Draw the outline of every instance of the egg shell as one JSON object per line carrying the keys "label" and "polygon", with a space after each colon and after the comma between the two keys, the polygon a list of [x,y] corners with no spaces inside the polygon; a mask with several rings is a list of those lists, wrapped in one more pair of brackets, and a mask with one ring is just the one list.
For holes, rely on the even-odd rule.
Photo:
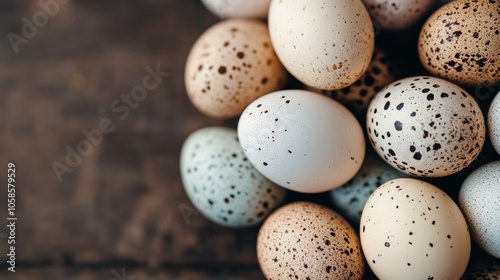
{"label": "egg shell", "polygon": [[392,31],[399,31],[411,27],[427,13],[434,3],[434,0],[393,0],[389,1],[385,0],[362,0],[373,19],[374,23],[374,26],[379,27],[383,30]]}
{"label": "egg shell", "polygon": [[350,86],[339,90],[321,90],[310,87],[307,87],[307,89],[330,97],[340,102],[354,113],[357,114],[365,114],[368,106],[373,96],[377,93],[384,87],[396,80],[396,77],[393,68],[393,64],[389,62],[384,52],[376,49],[369,66],[367,70],[360,79]]}
{"label": "egg shell", "polygon": [[494,148],[499,155],[500,153],[500,91],[495,97],[492,102],[489,109],[488,116],[488,130],[491,141]]}
{"label": "egg shell", "polygon": [[202,2],[209,11],[218,17],[221,18],[267,18],[269,7],[271,0],[201,0]]}
{"label": "egg shell", "polygon": [[459,193],[459,205],[470,227],[472,237],[476,244],[484,250],[495,257],[500,258],[500,220],[499,216],[500,210],[500,161],[496,161],[482,166],[477,169],[467,177],[462,186]]}
{"label": "egg shell", "polygon": [[232,129],[220,127],[209,127],[200,129],[192,133],[186,140],[182,148],[180,161],[181,175],[185,190],[192,203],[205,217],[218,224],[231,227],[241,227],[254,225],[259,223],[286,198],[286,190],[274,184],[261,175],[251,164],[247,159],[238,141],[236,131]]}
{"label": "egg shell", "polygon": [[364,261],[358,237],[353,228],[337,213],[323,206],[308,202],[296,202],[283,206],[277,210],[266,219],[259,232],[257,242],[257,255],[260,266],[267,279],[361,279],[364,272]]}
{"label": "egg shell", "polygon": [[265,176],[280,186],[296,191],[306,193],[315,193],[327,191],[340,186],[353,177],[359,169],[363,161],[365,153],[365,142],[362,128],[352,113],[339,103],[325,96],[302,90],[283,90],[266,95],[256,100],[245,109],[238,123],[238,135],[245,154],[258,170]]}
{"label": "egg shell", "polygon": [[468,166],[479,154],[484,144],[485,138],[485,120],[477,103],[465,90],[447,81],[433,77],[420,76],[402,79],[391,84],[378,93],[370,103],[367,115],[367,128],[370,141],[378,154],[394,167],[408,174],[423,177],[440,177],[450,175],[459,171]]}
{"label": "egg shell", "polygon": [[290,73],[304,84],[320,89],[330,90],[343,88],[349,86],[359,79],[366,70],[370,62],[374,48],[374,31],[368,12],[360,0],[345,1],[341,0],[322,1],[316,0],[272,0],[268,17],[271,40],[278,56],[285,67]]}
{"label": "egg shell", "polygon": [[453,1],[437,10],[428,18],[421,31],[418,46],[420,60],[425,68],[433,75],[441,77],[461,85],[473,87],[485,83],[492,83],[500,80],[500,1],[480,1],[459,0]]}
{"label": "egg shell", "polygon": [[338,188],[332,190],[330,193],[333,203],[340,214],[354,224],[359,225],[363,208],[368,199],[375,190],[377,188],[384,183],[397,178],[407,177],[408,175],[400,172],[387,164],[376,155],[371,153],[368,153],[358,173],[350,181]]}
{"label": "egg shell", "polygon": [[460,210],[451,198],[438,188],[428,183],[415,179],[404,178],[393,180],[382,185],[374,192],[367,202],[363,211],[360,227],[360,237],[364,255],[371,269],[379,279],[459,279],[465,271],[470,257],[471,243],[466,221]]}
{"label": "egg shell", "polygon": [[287,74],[273,50],[266,24],[256,20],[248,19],[229,19],[216,24],[204,32],[194,45],[191,50],[187,60],[185,72],[185,83],[188,96],[194,105],[203,113],[214,118],[229,118],[239,116],[246,106],[262,95],[281,89],[286,82]]}

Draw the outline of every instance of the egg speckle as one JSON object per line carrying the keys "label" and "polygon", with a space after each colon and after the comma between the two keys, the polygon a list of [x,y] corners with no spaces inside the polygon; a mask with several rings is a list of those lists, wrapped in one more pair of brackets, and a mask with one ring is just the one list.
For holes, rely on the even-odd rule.
{"label": "egg speckle", "polygon": [[352,84],[361,77],[366,70],[370,62],[374,48],[374,33],[373,26],[368,13],[360,0],[345,1],[341,0],[322,1],[308,0],[273,0],[270,7],[268,20],[271,39],[277,54],[283,64],[290,73],[304,84],[320,89],[330,90],[343,88]]}
{"label": "egg speckle", "polygon": [[477,169],[466,178],[460,190],[459,197],[459,204],[470,227],[473,240],[484,250],[495,257],[500,258],[500,220],[499,216],[500,210],[500,161],[496,161],[482,166]]}
{"label": "egg speckle", "polygon": [[476,101],[463,89],[449,82],[438,78],[421,76],[402,79],[391,84],[378,93],[369,105],[367,117],[367,129],[370,142],[379,155],[394,167],[410,175],[425,177],[438,177],[445,176],[458,172],[467,166],[477,157],[483,146],[486,135],[484,118]]}
{"label": "egg speckle", "polygon": [[284,189],[274,184],[261,175],[248,160],[242,150],[237,137],[236,131],[232,129],[219,127],[210,127],[197,130],[190,135],[182,147],[180,164],[182,179],[186,193],[196,208],[205,216],[212,221],[221,225],[234,227],[251,226],[259,223],[275,208],[284,200],[286,193]]}
{"label": "egg speckle", "polygon": [[267,279],[361,279],[364,272],[364,261],[360,246],[359,239],[354,230],[342,217],[335,212],[323,206],[308,202],[296,202],[282,207],[274,212],[264,223],[259,232],[257,243],[257,254],[259,263],[263,272]]}
{"label": "egg speckle", "polygon": [[374,21],[374,25],[379,26],[384,30],[402,30],[410,27],[416,23],[419,19],[423,17],[432,6],[434,2],[433,0],[393,0],[389,1],[385,0],[362,0],[368,10]]}
{"label": "egg speckle", "polygon": [[424,25],[421,32],[418,45],[420,59],[424,67],[432,74],[465,86],[477,86],[484,83],[492,83],[500,79],[500,0],[482,1],[458,0],[453,1],[439,9],[431,15]]}
{"label": "egg speckle", "polygon": [[327,191],[340,186],[345,183],[354,176],[362,164],[365,153],[365,142],[361,126],[352,113],[339,103],[325,96],[302,90],[285,90],[272,93],[259,98],[247,107],[240,118],[238,125],[238,134],[243,150],[255,167],[265,176],[282,187],[305,193],[315,193]]}
{"label": "egg speckle", "polygon": [[266,25],[260,21],[248,19],[229,19],[221,22],[213,26],[203,33],[192,48],[186,64],[185,75],[185,83],[188,96],[192,102],[200,111],[209,116],[217,118],[228,118],[240,115],[244,108],[254,100],[263,95],[282,88],[286,82],[287,74],[273,50]]}
{"label": "egg speckle", "polygon": [[379,279],[459,279],[466,269],[470,255],[471,246],[470,237],[465,219],[458,207],[450,197],[438,188],[428,183],[414,179],[404,178],[390,181],[379,187],[371,196],[366,204],[361,218],[360,235],[363,252],[370,267]]}
{"label": "egg speckle", "polygon": [[497,152],[499,155],[500,153],[500,92],[498,93],[497,93],[490,106],[488,114],[488,130],[491,141],[494,148]]}

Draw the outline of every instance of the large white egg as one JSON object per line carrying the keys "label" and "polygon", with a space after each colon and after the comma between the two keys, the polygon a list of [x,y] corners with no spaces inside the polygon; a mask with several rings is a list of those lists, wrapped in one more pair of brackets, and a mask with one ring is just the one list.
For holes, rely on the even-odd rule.
{"label": "large white egg", "polygon": [[248,106],[242,114],[238,124],[238,135],[242,146],[249,159],[262,174],[276,183],[286,188],[300,192],[309,193],[315,193],[327,191],[340,186],[345,183],[354,176],[362,164],[365,153],[365,142],[361,126],[351,112],[339,103],[327,97],[311,92],[300,90],[283,90],[266,95],[258,99]]}
{"label": "large white egg", "polygon": [[272,0],[268,17],[271,40],[275,50],[280,60],[290,73],[304,84],[319,89],[330,90],[344,88],[356,82],[366,70],[371,60],[374,49],[374,29],[369,15],[361,0],[352,0],[348,1],[340,0],[321,1],[317,0]]}

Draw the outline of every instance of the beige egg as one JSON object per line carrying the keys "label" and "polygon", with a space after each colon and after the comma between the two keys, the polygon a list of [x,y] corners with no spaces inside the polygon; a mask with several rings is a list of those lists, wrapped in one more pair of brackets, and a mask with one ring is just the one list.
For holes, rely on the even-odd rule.
{"label": "beige egg", "polygon": [[458,0],[446,5],[434,12],[424,25],[420,34],[418,50],[420,59],[424,67],[432,74],[465,86],[477,86],[483,83],[491,83],[500,80],[500,1],[480,1]]}
{"label": "beige egg", "polygon": [[432,6],[434,4],[434,0],[393,0],[389,1],[385,0],[362,0],[373,19],[375,26],[385,30],[394,30],[392,31],[402,30],[410,27],[423,17]]}
{"label": "beige egg", "polygon": [[339,90],[321,90],[310,87],[306,87],[307,89],[330,97],[338,101],[347,107],[351,112],[359,114],[366,113],[367,108],[373,96],[377,93],[384,87],[393,82],[396,78],[392,63],[388,61],[385,53],[379,50],[375,50],[370,64],[367,70],[360,79],[350,86]]}
{"label": "beige egg", "polygon": [[259,97],[282,88],[286,82],[287,74],[273,50],[266,24],[256,20],[246,19],[229,19],[221,22],[213,26],[203,33],[192,48],[187,61],[185,71],[185,83],[188,96],[192,102],[202,113],[215,118],[229,118],[239,116],[246,106]]}
{"label": "beige egg", "polygon": [[273,45],[279,58],[288,71],[295,77],[306,85],[320,89],[330,90],[343,88],[352,84],[361,77],[368,67],[374,48],[374,29],[369,15],[361,0],[346,1],[342,0],[321,1],[313,0],[272,0],[268,17],[270,33]]}
{"label": "beige egg", "polygon": [[295,202],[282,207],[273,213],[264,223],[259,232],[257,243],[257,253],[260,266],[267,279],[361,279],[364,272],[364,260],[359,239],[353,228],[337,213],[323,206],[308,202]]}

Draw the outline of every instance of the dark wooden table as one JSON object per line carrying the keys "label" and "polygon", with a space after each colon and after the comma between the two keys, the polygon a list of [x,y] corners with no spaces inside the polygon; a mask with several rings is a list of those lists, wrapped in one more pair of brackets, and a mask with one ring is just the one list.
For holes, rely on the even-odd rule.
{"label": "dark wooden table", "polygon": [[[258,228],[232,230],[216,226],[194,212],[181,184],[178,162],[181,145],[190,132],[198,128],[213,125],[236,126],[236,120],[216,121],[202,115],[188,102],[184,87],[184,64],[191,46],[202,32],[218,20],[204,8],[199,0],[106,0],[70,1],[66,4],[58,4],[57,11],[45,19],[40,13],[43,9],[37,1],[2,0],[0,7],[0,176],[1,183],[0,196],[0,279],[141,279],[263,279],[256,259],[255,244]],[[8,247],[4,222],[7,217],[5,186],[8,161],[16,164],[17,186],[16,273],[8,272],[5,260]],[[121,94],[129,95],[148,73],[146,66],[169,73],[139,102],[127,106]],[[290,200],[307,199],[330,205],[327,195],[291,195]],[[86,134],[98,129],[103,133],[90,146]],[[419,72],[413,56],[413,63],[402,65],[410,74]],[[25,19],[40,26],[32,29],[25,23]],[[393,48],[396,56],[401,47],[381,42]],[[102,132],[103,122],[114,129]],[[83,152],[80,160],[70,151]]]}

